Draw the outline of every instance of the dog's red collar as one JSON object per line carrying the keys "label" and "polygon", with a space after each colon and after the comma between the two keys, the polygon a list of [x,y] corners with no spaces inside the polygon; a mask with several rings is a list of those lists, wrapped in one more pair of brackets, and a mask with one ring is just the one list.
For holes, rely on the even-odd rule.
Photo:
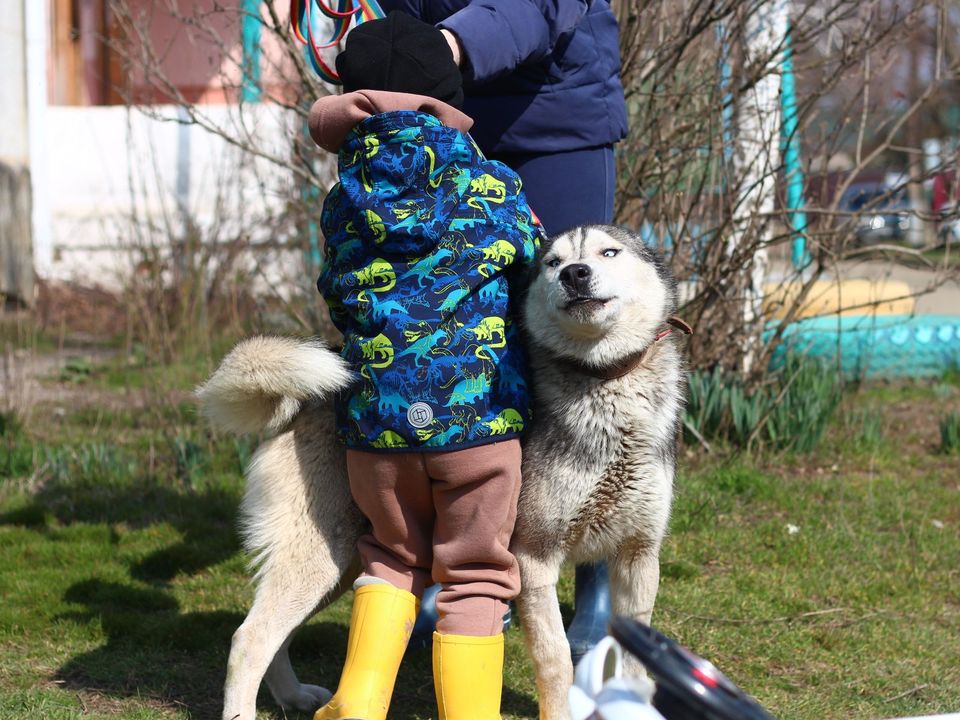
{"label": "dog's red collar", "polygon": [[[604,381],[608,381],[624,377],[636,369],[642,362],[649,347],[627,356],[608,366],[600,367],[589,365],[565,358],[564,362],[575,370],[579,372]],[[675,316],[671,316],[666,319],[665,323],[670,326],[658,332],[654,338],[654,342],[658,342],[672,333],[676,329],[687,335],[693,334],[693,329],[688,323]]]}

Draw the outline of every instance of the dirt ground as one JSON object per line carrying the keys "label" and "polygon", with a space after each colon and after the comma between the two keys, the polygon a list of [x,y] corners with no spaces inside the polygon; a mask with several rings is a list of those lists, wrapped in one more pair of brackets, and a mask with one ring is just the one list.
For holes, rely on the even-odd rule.
{"label": "dirt ground", "polygon": [[29,349],[14,349],[8,346],[3,353],[3,361],[0,376],[0,394],[4,399],[4,405],[14,408],[29,408],[36,404],[77,405],[92,405],[97,404],[116,405],[120,400],[115,392],[103,391],[75,383],[59,381],[69,364],[78,361],[86,365],[96,365],[112,359],[118,352],[113,349],[93,346],[81,347],[64,347],[40,353]]}
{"label": "dirt ground", "polygon": [[0,410],[26,410],[40,403],[68,407],[103,405],[111,407],[138,401],[123,393],[101,390],[76,381],[70,375],[70,367],[91,368],[109,362],[120,353],[115,339],[127,330],[128,316],[121,296],[95,287],[85,287],[70,283],[39,282],[35,308],[30,310],[22,309],[0,312]]}
{"label": "dirt ground", "polygon": [[[10,409],[31,407],[38,403],[69,406],[98,404],[112,406],[122,404],[140,406],[143,400],[128,393],[97,389],[81,383],[60,381],[72,363],[90,367],[112,361],[121,351],[117,346],[116,338],[130,333],[130,318],[122,297],[98,288],[82,287],[74,284],[40,282],[35,310],[0,313],[0,361],[0,405]],[[960,277],[945,277],[942,271],[876,260],[845,264],[835,273],[847,279],[861,278],[903,281],[917,294],[915,314],[960,315]],[[29,332],[18,331],[17,325],[30,325]],[[44,344],[36,343],[36,335],[44,338]]]}

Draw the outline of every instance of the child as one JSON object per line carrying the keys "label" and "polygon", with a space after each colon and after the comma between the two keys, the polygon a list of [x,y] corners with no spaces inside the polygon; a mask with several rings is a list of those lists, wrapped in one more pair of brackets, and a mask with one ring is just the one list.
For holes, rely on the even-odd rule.
{"label": "child", "polygon": [[520,588],[517,562],[508,549],[520,487],[520,434],[530,417],[522,358],[507,291],[507,273],[534,261],[541,231],[520,190],[520,178],[503,164],[486,160],[467,133],[472,121],[456,108],[462,101],[461,77],[447,42],[438,29],[397,12],[354,28],[336,64],[347,94],[322,98],[310,109],[310,133],[320,146],[339,155],[339,181],[325,199],[321,226],[326,237],[325,264],[317,284],[344,339],[343,355],[358,371],[357,383],[337,401],[339,435],[346,445],[351,493],[373,527],[359,542],[363,571],[356,583],[346,661],[336,694],[315,719],[385,718],[395,679],[418,609],[418,599],[432,579],[443,586],[437,597],[439,616],[433,644],[434,682],[441,720],[492,720],[499,717],[503,655],[502,616]]}

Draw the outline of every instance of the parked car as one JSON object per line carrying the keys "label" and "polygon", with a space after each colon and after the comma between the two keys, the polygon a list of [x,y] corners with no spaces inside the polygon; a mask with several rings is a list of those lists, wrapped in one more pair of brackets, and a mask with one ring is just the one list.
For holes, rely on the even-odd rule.
{"label": "parked car", "polygon": [[938,238],[941,243],[948,244],[957,244],[960,239],[960,207],[950,204],[942,205],[939,211],[938,228]]}
{"label": "parked car", "polygon": [[920,220],[912,210],[905,188],[892,188],[882,182],[864,182],[851,185],[844,193],[839,204],[839,211],[854,215],[856,224],[855,235],[859,244],[867,245],[885,242],[904,242],[913,247],[923,246],[923,230]]}

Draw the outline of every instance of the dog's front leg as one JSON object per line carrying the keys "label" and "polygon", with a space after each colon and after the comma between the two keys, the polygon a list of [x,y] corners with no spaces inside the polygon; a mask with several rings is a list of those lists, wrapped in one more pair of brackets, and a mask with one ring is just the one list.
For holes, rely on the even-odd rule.
{"label": "dog's front leg", "polygon": [[562,620],[556,589],[561,562],[559,558],[541,559],[519,550],[516,555],[520,566],[522,588],[517,603],[526,642],[535,670],[541,720],[563,720],[570,717],[567,696],[573,677],[573,668]]}
{"label": "dog's front leg", "polygon": [[[641,551],[623,551],[608,565],[610,574],[611,603],[614,614],[630,617],[650,626],[654,604],[658,591],[660,570],[659,561],[659,548],[646,548]],[[629,653],[625,653],[625,665],[628,676],[646,676],[646,672],[641,663]]]}

